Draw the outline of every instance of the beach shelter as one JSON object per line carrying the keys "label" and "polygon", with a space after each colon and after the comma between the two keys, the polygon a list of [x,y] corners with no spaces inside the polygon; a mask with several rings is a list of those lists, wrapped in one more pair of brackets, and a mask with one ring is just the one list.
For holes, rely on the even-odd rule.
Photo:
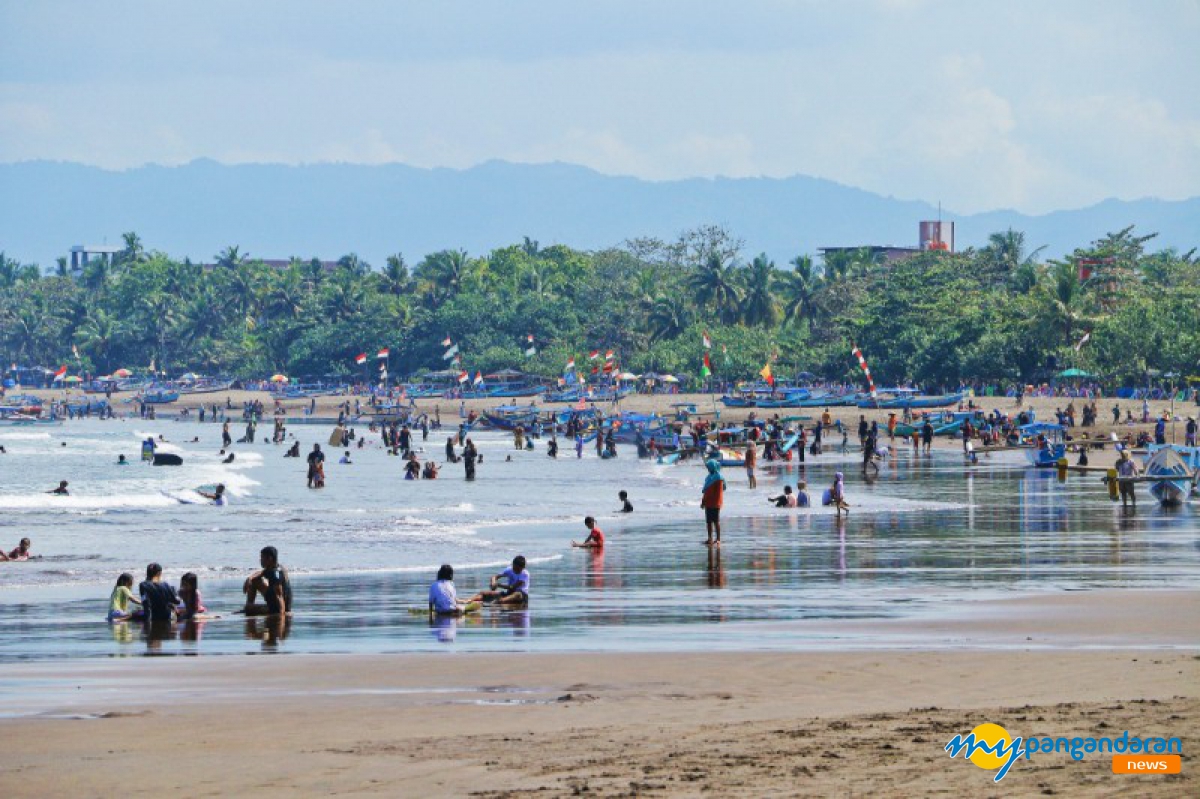
{"label": "beach shelter", "polygon": [[626,381],[632,381],[638,379],[638,375],[630,372],[621,372],[615,376],[617,380]]}
{"label": "beach shelter", "polygon": [[672,375],[669,374],[662,376],[661,380],[665,383],[680,383],[679,379]]}
{"label": "beach shelter", "polygon": [[1057,378],[1086,378],[1095,377],[1092,374],[1077,368],[1071,368],[1061,372],[1056,375]]}
{"label": "beach shelter", "polygon": [[131,370],[124,368],[119,368],[112,373],[114,377],[122,378],[126,378],[131,376],[132,374]]}
{"label": "beach shelter", "polygon": [[280,374],[274,374],[270,379],[271,382],[280,384],[289,382],[289,378],[287,376]]}
{"label": "beach shelter", "polygon": [[72,375],[64,378],[63,382],[68,383],[79,383],[83,382],[83,378],[79,376]]}

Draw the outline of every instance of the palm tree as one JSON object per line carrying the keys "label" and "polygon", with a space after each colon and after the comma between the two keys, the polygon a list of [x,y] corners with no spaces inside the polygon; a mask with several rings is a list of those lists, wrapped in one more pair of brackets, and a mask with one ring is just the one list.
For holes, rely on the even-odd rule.
{"label": "palm tree", "polygon": [[338,261],[339,268],[347,270],[353,274],[360,277],[365,275],[370,271],[371,267],[369,263],[362,259],[355,253],[351,252],[341,257]]}
{"label": "palm tree", "polygon": [[729,264],[717,253],[710,253],[703,265],[688,279],[696,293],[697,303],[702,306],[710,306],[719,320],[726,323],[736,323],[740,309],[741,295],[736,267]]}
{"label": "palm tree", "polygon": [[803,255],[792,259],[793,270],[780,273],[778,281],[783,307],[784,321],[789,324],[794,324],[802,319],[808,319],[811,323],[815,321],[819,308],[817,301],[822,283],[822,277],[811,256]]}
{"label": "palm tree", "polygon": [[124,336],[125,327],[120,319],[99,307],[90,312],[75,334],[74,338],[79,347],[93,356],[107,373],[111,368],[110,356],[117,339]]}
{"label": "palm tree", "polygon": [[652,329],[651,340],[675,338],[682,334],[687,328],[691,322],[691,312],[685,299],[680,295],[674,293],[656,296],[649,313],[648,319]]}
{"label": "palm tree", "polygon": [[1036,278],[1036,258],[1046,247],[1040,247],[1025,255],[1025,233],[1011,229],[1005,231],[989,234],[989,243],[983,249],[989,267],[996,275],[998,283],[1008,283],[1015,289],[1024,293],[1031,289]]}
{"label": "palm tree", "polygon": [[307,290],[303,274],[298,268],[293,267],[275,275],[267,292],[266,301],[269,312],[280,317],[291,319],[295,319],[300,317],[307,294]]}
{"label": "palm tree", "polygon": [[744,294],[741,306],[742,316],[746,323],[752,325],[770,327],[777,325],[780,315],[778,304],[774,295],[776,271],[774,263],[767,258],[766,254],[762,253],[754,259],[744,275]]}
{"label": "palm tree", "polygon": [[246,263],[249,257],[247,253],[241,253],[239,247],[230,245],[216,255],[216,261],[217,265],[228,269],[233,269]]}
{"label": "palm tree", "polygon": [[524,236],[521,248],[525,254],[531,257],[535,257],[539,255],[540,251],[539,241],[533,240],[528,236]]}
{"label": "palm tree", "polygon": [[1075,344],[1075,332],[1079,327],[1089,325],[1095,318],[1090,312],[1089,304],[1084,282],[1080,280],[1077,266],[1068,262],[1055,263],[1050,271],[1045,274],[1045,279],[1041,286],[1042,313],[1051,325],[1061,330],[1065,344],[1070,347]]}
{"label": "palm tree", "polygon": [[9,288],[20,282],[37,279],[40,275],[37,267],[33,265],[23,265],[15,259],[8,258],[3,251],[0,251],[0,288]]}
{"label": "palm tree", "polygon": [[458,294],[468,273],[470,263],[467,253],[461,250],[444,250],[427,256],[417,268],[416,273],[422,285],[423,292],[428,296],[435,307]]}
{"label": "palm tree", "polygon": [[361,310],[364,299],[364,285],[353,273],[339,270],[327,283],[324,289],[324,312],[334,320],[343,320],[354,316]]}
{"label": "palm tree", "polygon": [[141,263],[146,260],[146,255],[140,238],[136,232],[131,231],[122,234],[124,249],[116,255],[114,266],[121,267]]}
{"label": "palm tree", "polygon": [[380,288],[383,293],[399,296],[409,293],[412,287],[412,282],[407,263],[400,252],[387,257],[385,266],[380,276]]}
{"label": "palm tree", "polygon": [[227,297],[230,307],[247,328],[255,328],[260,304],[260,294],[262,286],[262,276],[257,269],[242,262],[228,271],[227,290]]}

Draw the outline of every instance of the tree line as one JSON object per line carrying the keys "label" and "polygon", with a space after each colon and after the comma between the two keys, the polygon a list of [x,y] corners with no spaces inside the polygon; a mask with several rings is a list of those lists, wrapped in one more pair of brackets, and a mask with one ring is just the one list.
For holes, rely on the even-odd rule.
{"label": "tree line", "polygon": [[[377,269],[351,253],[330,269],[317,259],[292,258],[284,268],[272,267],[231,245],[208,266],[145,248],[137,233],[125,233],[123,249],[110,260],[94,259],[75,275],[62,258],[49,273],[0,253],[0,351],[7,362],[103,373],[122,367],[254,377],[280,372],[295,376],[365,375],[354,356],[388,346],[393,375],[446,367],[442,342],[448,337],[459,346],[464,370],[487,372],[509,367],[547,376],[559,375],[569,357],[612,348],[623,370],[698,374],[706,332],[714,345],[708,354],[716,377],[752,378],[768,360],[777,376],[808,372],[830,379],[857,379],[850,342],[860,344],[880,384],[909,380],[928,386],[1039,380],[1068,365],[1101,375],[1109,382],[1137,383],[1156,373],[1200,374],[1200,262],[1194,251],[1152,250],[1153,237],[1127,228],[1080,247],[1062,259],[1040,259],[1017,230],[994,233],[986,246],[958,252],[924,252],[889,265],[867,249],[798,256],[781,267],[764,255],[746,256],[744,243],[724,228],[705,225],[669,241],[645,237],[593,252],[529,240],[476,256],[453,249],[428,254],[412,265],[398,252]],[[536,354],[526,354],[530,334]]]}

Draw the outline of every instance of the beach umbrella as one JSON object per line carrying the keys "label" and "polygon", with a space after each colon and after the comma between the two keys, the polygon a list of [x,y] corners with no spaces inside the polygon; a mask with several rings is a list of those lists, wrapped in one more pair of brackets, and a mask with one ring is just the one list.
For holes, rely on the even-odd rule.
{"label": "beach umbrella", "polygon": [[679,379],[673,375],[667,374],[661,378],[662,382],[667,383],[680,383]]}
{"label": "beach umbrella", "polygon": [[1082,378],[1093,377],[1093,375],[1081,369],[1075,368],[1071,368],[1061,372],[1056,375],[1059,378]]}
{"label": "beach umbrella", "polygon": [[285,383],[289,382],[289,378],[287,376],[280,374],[274,374],[270,379],[271,382],[278,383]]}
{"label": "beach umbrella", "polygon": [[124,368],[120,368],[113,372],[113,376],[121,378],[126,378],[132,375],[132,372],[128,369]]}
{"label": "beach umbrella", "polygon": [[65,377],[63,382],[68,383],[79,383],[83,382],[83,377],[73,375]]}
{"label": "beach umbrella", "polygon": [[179,380],[190,381],[194,381],[199,377],[194,373],[189,372],[181,376]]}
{"label": "beach umbrella", "polygon": [[618,380],[629,381],[638,379],[638,376],[636,374],[628,372],[617,373],[616,377]]}

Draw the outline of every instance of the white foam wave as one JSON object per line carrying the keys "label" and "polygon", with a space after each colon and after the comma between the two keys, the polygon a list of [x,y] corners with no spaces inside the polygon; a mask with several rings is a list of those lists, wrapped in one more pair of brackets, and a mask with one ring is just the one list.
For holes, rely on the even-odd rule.
{"label": "white foam wave", "polygon": [[51,511],[62,510],[73,511],[98,509],[167,507],[177,504],[176,500],[161,494],[140,494],[96,496],[78,495],[63,496],[44,494],[32,495],[0,495],[0,508],[16,510],[28,509],[37,510],[43,509]]}
{"label": "white foam wave", "polygon": [[43,440],[50,440],[52,436],[48,433],[29,433],[8,432],[4,433],[0,433],[0,440],[20,440],[24,441]]}

